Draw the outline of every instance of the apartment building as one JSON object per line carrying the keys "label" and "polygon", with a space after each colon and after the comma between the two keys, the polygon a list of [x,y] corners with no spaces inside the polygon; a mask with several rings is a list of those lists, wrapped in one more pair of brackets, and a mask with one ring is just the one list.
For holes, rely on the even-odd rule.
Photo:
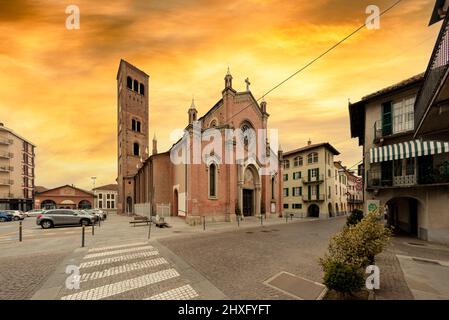
{"label": "apartment building", "polygon": [[341,161],[334,161],[334,191],[335,191],[332,195],[331,199],[334,204],[335,210],[336,215],[340,215],[345,214],[348,210],[348,184],[347,169],[342,165]]}
{"label": "apartment building", "polygon": [[7,209],[27,211],[32,209],[33,205],[35,170],[35,145],[0,123],[0,209],[9,210]]}
{"label": "apartment building", "polygon": [[337,199],[335,192],[340,190],[340,180],[338,170],[336,170],[334,162],[334,157],[340,154],[333,146],[328,143],[321,143],[313,144],[310,140],[306,146],[291,151],[283,152],[283,174],[282,179],[283,187],[283,206],[285,214],[292,214],[298,217],[313,217],[326,218],[335,216],[342,212],[342,207]]}
{"label": "apartment building", "polygon": [[420,239],[449,244],[449,89],[449,17],[446,13],[447,1],[437,1],[431,20],[431,25],[443,20],[438,37],[425,73],[415,76],[365,97],[361,101],[349,105],[352,137],[357,137],[364,153],[365,200],[379,201],[380,206],[385,209],[388,223],[396,228]]}
{"label": "apartment building", "polygon": [[117,202],[118,184],[109,184],[107,185],[101,186],[93,189],[92,192],[94,193],[95,201],[94,208],[101,209],[110,213],[115,213],[117,210]]}
{"label": "apartment building", "polygon": [[363,184],[362,177],[356,176],[352,170],[346,170],[345,172],[347,179],[347,200],[348,212],[352,212],[355,209],[363,210],[364,197],[363,190]]}

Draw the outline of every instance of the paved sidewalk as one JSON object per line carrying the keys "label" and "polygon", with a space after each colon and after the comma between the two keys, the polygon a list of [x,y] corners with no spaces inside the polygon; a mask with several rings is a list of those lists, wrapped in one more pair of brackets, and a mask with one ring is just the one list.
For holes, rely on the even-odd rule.
{"label": "paved sidewalk", "polygon": [[376,299],[393,299],[397,300],[410,299],[449,299],[449,247],[442,245],[402,236],[396,236],[391,239],[390,246],[381,254],[376,259],[376,264],[379,266],[381,275],[381,288],[376,294]]}

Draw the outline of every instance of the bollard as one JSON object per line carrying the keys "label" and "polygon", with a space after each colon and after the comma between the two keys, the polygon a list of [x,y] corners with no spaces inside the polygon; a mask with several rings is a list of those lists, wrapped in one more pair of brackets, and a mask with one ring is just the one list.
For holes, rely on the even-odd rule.
{"label": "bollard", "polygon": [[19,224],[19,241],[22,242],[22,221],[20,221]]}
{"label": "bollard", "polygon": [[240,225],[240,219],[238,214],[237,216],[237,220],[238,228]]}
{"label": "bollard", "polygon": [[94,235],[94,232],[95,220],[92,224],[92,235]]}
{"label": "bollard", "polygon": [[149,224],[148,239],[150,239],[151,231],[152,220],[151,222],[150,220]]}
{"label": "bollard", "polygon": [[260,221],[262,227],[263,225],[263,216],[261,213],[260,217]]}
{"label": "bollard", "polygon": [[99,227],[101,227],[101,218],[99,218],[98,223],[99,223]]}
{"label": "bollard", "polygon": [[291,222],[293,218],[293,214],[290,214],[291,220]]}
{"label": "bollard", "polygon": [[85,245],[85,227],[83,224],[82,229],[82,233],[81,246],[84,247]]}
{"label": "bollard", "polygon": [[288,215],[286,214],[285,213],[286,223],[288,223]]}
{"label": "bollard", "polygon": [[203,231],[205,231],[206,227],[205,215],[204,217],[203,215]]}

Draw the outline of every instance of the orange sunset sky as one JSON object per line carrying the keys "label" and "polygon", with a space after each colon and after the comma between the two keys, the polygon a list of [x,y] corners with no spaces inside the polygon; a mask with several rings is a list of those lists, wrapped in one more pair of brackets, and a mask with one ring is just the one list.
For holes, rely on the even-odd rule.
{"label": "orange sunset sky", "polygon": [[[24,0],[10,1],[0,0],[0,122],[36,144],[36,184],[48,187],[71,183],[83,188],[91,188],[91,176],[97,176],[97,185],[113,183],[116,177],[116,73],[120,59],[124,58],[150,75],[150,140],[156,132],[160,152],[171,146],[170,131],[186,126],[188,108],[193,94],[200,115],[207,111],[220,98],[224,83],[223,79],[228,65],[234,78],[234,88],[241,91],[245,88],[244,78],[249,77],[253,94],[257,98],[363,23],[366,19],[365,8],[370,4],[378,5],[382,11],[396,0],[345,1],[337,0],[292,1],[288,0],[148,0],[96,1],[80,0],[62,1]],[[427,26],[435,0],[405,0],[381,18],[381,30],[363,30],[325,57],[266,97],[270,117],[268,126],[279,129],[281,146],[286,150],[303,146],[309,138],[314,142],[329,141],[343,154],[339,158],[350,167],[362,158],[356,139],[350,139],[348,107],[348,99],[354,102],[367,94],[424,71],[427,65],[440,25]],[[81,11],[81,29],[68,31],[65,27],[65,7],[71,4],[77,4]]]}

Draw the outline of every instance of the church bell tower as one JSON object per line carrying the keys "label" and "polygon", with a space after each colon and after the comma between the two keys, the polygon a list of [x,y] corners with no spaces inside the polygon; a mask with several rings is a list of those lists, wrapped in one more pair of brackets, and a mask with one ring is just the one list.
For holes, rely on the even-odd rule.
{"label": "church bell tower", "polygon": [[148,157],[149,131],[149,76],[144,72],[136,67],[121,59],[117,75],[117,102],[118,114],[117,112],[118,168],[117,180],[118,186],[118,194],[117,209],[119,213],[131,214],[134,210],[134,176],[137,172],[142,161]]}

